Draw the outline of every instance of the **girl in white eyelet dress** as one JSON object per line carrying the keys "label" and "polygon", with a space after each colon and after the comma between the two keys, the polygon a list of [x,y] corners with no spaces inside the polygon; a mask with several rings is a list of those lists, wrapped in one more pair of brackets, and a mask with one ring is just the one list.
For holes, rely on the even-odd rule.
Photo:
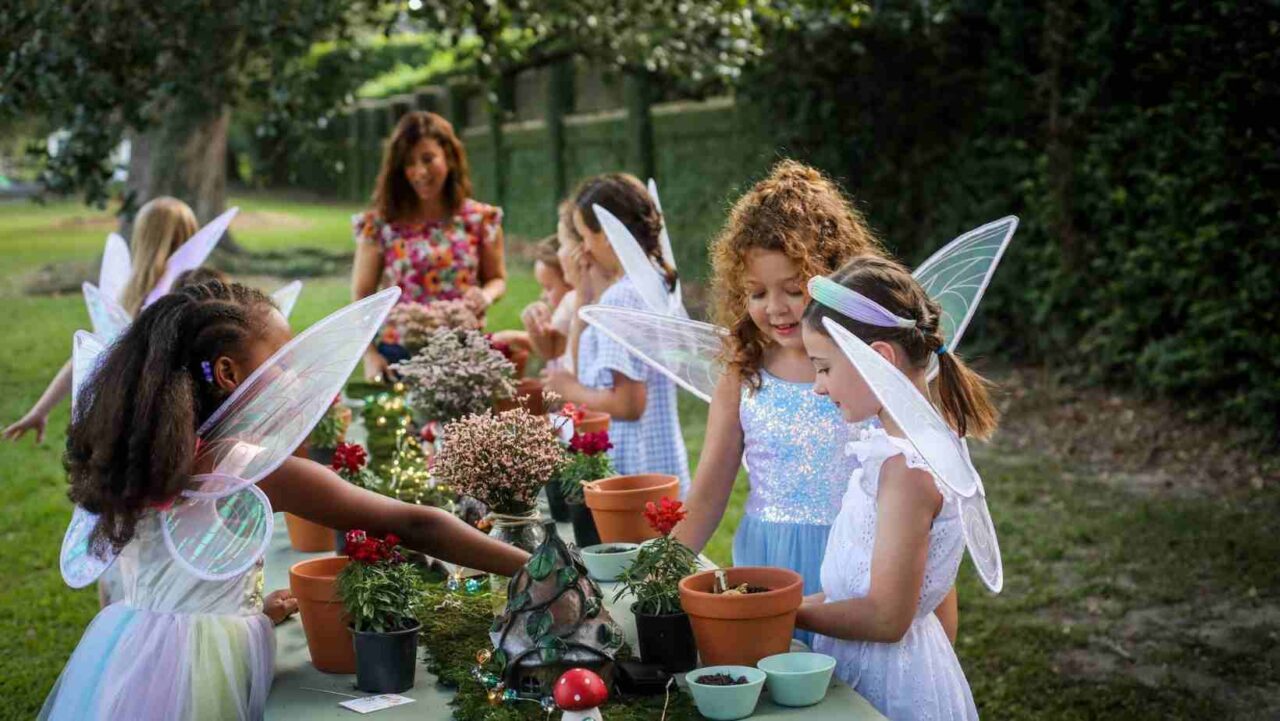
{"label": "girl in white eyelet dress", "polygon": [[[1003,586],[1002,566],[981,480],[969,459],[963,435],[988,436],[998,420],[983,379],[947,350],[940,331],[941,310],[904,268],[892,260],[866,256],[850,261],[830,278],[812,278],[801,335],[816,372],[815,393],[831,397],[849,423],[879,417],[882,427],[866,429],[846,449],[859,463],[844,492],[841,508],[831,528],[821,570],[822,593],[806,598],[797,616],[798,626],[816,632],[812,649],[836,658],[836,674],[890,719],[977,720],[977,707],[958,659],[935,612],[954,583],[966,546],[983,581],[996,593]],[[928,373],[935,362],[940,409],[932,404]]]}

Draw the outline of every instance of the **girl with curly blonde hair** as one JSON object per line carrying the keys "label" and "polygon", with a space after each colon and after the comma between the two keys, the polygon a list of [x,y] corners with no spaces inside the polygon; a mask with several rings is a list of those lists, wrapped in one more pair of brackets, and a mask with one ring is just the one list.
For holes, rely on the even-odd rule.
{"label": "girl with curly blonde hair", "polygon": [[688,500],[689,516],[675,532],[690,547],[701,550],[722,522],[741,462],[748,467],[749,495],[733,541],[733,565],[789,567],[804,576],[806,595],[820,591],[820,570],[829,530],[853,467],[838,451],[858,430],[844,422],[838,407],[812,392],[815,374],[801,338],[801,320],[809,299],[805,285],[812,276],[829,274],[855,256],[886,253],[859,212],[833,181],[810,166],[785,159],[735,203],[726,225],[711,247],[715,321],[729,330],[722,355],[726,371],[713,394],[704,445]]}

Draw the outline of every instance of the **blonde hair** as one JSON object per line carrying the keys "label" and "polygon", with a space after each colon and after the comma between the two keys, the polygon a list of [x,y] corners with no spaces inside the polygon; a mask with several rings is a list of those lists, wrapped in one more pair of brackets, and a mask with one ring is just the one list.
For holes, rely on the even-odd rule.
{"label": "blonde hair", "polygon": [[187,204],[175,198],[161,195],[142,206],[135,220],[131,245],[132,266],[130,278],[122,294],[121,305],[129,313],[137,315],[145,298],[163,275],[167,262],[171,255],[197,231],[198,225],[194,214]]}
{"label": "blonde hair", "polygon": [[796,265],[802,278],[828,274],[852,257],[865,254],[883,255],[882,248],[860,214],[833,181],[814,168],[792,160],[783,160],[774,166],[769,176],[754,185],[734,206],[723,230],[711,245],[715,321],[731,330],[724,351],[724,361],[752,391],[759,389],[764,352],[770,342],[748,315],[745,281],[749,251],[757,250],[781,252]]}

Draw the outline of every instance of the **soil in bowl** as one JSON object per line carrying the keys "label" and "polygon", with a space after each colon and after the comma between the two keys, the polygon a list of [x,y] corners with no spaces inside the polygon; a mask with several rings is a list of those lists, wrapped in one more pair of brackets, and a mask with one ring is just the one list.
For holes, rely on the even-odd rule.
{"label": "soil in bowl", "polygon": [[715,674],[709,674],[697,677],[695,681],[700,684],[714,686],[746,685],[749,682],[745,676],[734,677],[726,673],[717,673]]}
{"label": "soil in bowl", "polygon": [[767,587],[755,585],[743,584],[736,587],[732,587],[724,591],[719,591],[719,595],[743,595],[765,593],[772,591],[773,589]]}
{"label": "soil in bowl", "polygon": [[592,553],[599,554],[611,554],[626,553],[633,550],[633,548],[618,546],[610,546],[591,551]]}

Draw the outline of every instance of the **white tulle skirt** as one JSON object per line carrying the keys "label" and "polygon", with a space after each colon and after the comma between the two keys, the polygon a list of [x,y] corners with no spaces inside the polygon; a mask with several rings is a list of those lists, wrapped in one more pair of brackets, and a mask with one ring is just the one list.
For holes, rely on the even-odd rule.
{"label": "white tulle skirt", "polygon": [[73,721],[104,720],[261,720],[273,677],[275,643],[271,621],[262,613],[240,615],[200,614],[147,611],[116,602],[101,611],[91,623],[47,698],[39,718]]}

